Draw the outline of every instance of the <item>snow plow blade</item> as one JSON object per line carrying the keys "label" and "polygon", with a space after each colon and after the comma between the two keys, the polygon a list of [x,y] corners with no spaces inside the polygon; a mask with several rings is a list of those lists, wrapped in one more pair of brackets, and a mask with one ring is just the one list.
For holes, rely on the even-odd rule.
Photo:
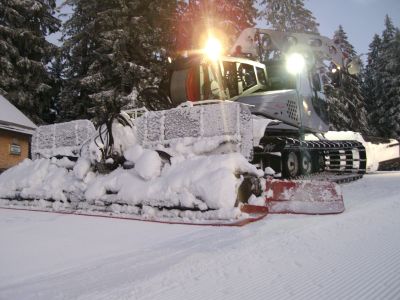
{"label": "snow plow blade", "polygon": [[56,210],[49,208],[26,207],[15,205],[2,205],[0,200],[0,209],[26,211],[57,214],[93,217],[137,221],[141,221],[166,224],[181,225],[212,226],[218,226],[241,227],[260,220],[267,216],[268,212],[268,208],[264,206],[244,205],[240,206],[240,211],[244,213],[241,217],[233,219],[212,219],[192,220],[185,218],[150,218],[145,216],[130,214],[121,214],[106,212],[83,210],[78,210],[64,209]]}
{"label": "snow plow blade", "polygon": [[343,197],[339,185],[333,182],[325,181],[317,181],[295,180],[288,181],[284,180],[269,179],[266,181],[265,192],[266,197],[265,200],[270,214],[283,214],[287,213],[296,214],[308,214],[312,215],[327,214],[335,214],[342,213],[344,209]]}

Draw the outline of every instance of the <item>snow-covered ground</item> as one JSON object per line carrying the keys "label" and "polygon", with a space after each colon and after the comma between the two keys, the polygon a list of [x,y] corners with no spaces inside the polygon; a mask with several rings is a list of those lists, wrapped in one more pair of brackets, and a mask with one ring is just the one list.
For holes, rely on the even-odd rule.
{"label": "snow-covered ground", "polygon": [[363,179],[343,186],[346,210],[343,214],[327,216],[271,215],[261,221],[239,228],[171,225],[90,217],[0,209],[0,299],[400,299],[400,172],[368,174]]}

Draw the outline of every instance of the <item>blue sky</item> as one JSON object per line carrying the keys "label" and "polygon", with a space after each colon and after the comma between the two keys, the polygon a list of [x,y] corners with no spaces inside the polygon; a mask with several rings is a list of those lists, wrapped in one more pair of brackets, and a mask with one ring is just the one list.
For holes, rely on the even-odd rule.
{"label": "blue sky", "polygon": [[329,37],[333,36],[334,31],[338,28],[339,24],[342,25],[349,38],[349,42],[353,45],[359,54],[368,52],[368,47],[375,33],[381,35],[384,28],[384,18],[387,13],[390,16],[395,26],[400,28],[400,0],[305,0],[305,5],[313,13],[320,25],[319,29],[321,34]]}

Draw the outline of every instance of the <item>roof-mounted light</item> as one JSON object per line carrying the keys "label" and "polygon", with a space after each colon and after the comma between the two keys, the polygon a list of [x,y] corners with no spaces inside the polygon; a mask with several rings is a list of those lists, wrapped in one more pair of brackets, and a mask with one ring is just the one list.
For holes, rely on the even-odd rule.
{"label": "roof-mounted light", "polygon": [[286,67],[287,71],[291,74],[298,74],[304,69],[305,65],[305,61],[304,56],[298,53],[292,53],[287,57],[286,62]]}
{"label": "roof-mounted light", "polygon": [[220,42],[216,38],[212,37],[210,37],[207,41],[205,46],[204,49],[205,54],[212,60],[217,60],[220,56],[222,52],[222,46]]}

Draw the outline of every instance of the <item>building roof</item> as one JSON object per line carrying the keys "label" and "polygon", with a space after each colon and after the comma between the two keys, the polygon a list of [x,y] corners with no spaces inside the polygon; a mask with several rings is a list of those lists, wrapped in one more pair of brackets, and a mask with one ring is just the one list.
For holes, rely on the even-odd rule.
{"label": "building roof", "polygon": [[37,127],[34,123],[19,110],[4,97],[0,94],[0,129],[2,129],[28,134],[33,134],[33,133]]}

